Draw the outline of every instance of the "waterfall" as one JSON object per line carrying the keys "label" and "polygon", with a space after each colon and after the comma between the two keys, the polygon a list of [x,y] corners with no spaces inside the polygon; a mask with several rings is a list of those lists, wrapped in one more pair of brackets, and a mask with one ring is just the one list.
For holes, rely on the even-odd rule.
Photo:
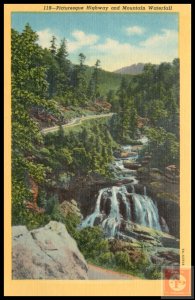
{"label": "waterfall", "polygon": [[[112,237],[120,230],[121,218],[125,219],[144,226],[153,228],[157,230],[161,230],[161,226],[160,224],[158,210],[152,199],[146,195],[135,194],[134,189],[132,193],[128,193],[126,188],[124,185],[120,187],[114,186],[111,188],[105,188],[100,190],[98,195],[94,212],[85,219],[81,224],[81,228],[94,226],[95,221],[99,216],[100,220],[99,221],[105,232],[107,236]],[[100,210],[102,200],[104,201],[104,205],[109,200],[111,205],[110,206],[110,210],[106,215],[104,211]],[[125,209],[121,209],[120,204],[122,202]]]}
{"label": "waterfall", "polygon": [[120,220],[119,205],[117,198],[117,194],[119,190],[119,187],[117,187],[113,186],[111,190],[111,198],[110,196],[111,203],[111,207],[110,212],[108,216],[104,221],[102,224],[102,226],[108,236],[115,236],[117,228],[120,224]]}
{"label": "waterfall", "polygon": [[101,189],[99,192],[98,198],[97,199],[95,208],[94,212],[90,215],[82,222],[82,226],[83,228],[86,227],[90,226],[91,227],[93,226],[96,218],[100,216],[101,216],[100,210],[100,206],[102,195],[106,189]]}
{"label": "waterfall", "polygon": [[[114,237],[120,230],[121,220],[131,221],[138,224],[158,230],[169,232],[169,228],[168,227],[165,220],[161,217],[159,217],[157,205],[153,201],[147,194],[146,188],[144,185],[144,191],[143,195],[137,194],[135,190],[135,186],[138,182],[136,175],[136,171],[124,167],[123,160],[128,159],[135,161],[139,155],[132,151],[132,145],[121,146],[124,151],[128,151],[130,156],[126,158],[117,159],[113,164],[113,166],[120,179],[121,177],[126,178],[130,181],[131,193],[128,193],[127,189],[125,185],[119,186],[113,186],[110,188],[105,188],[100,190],[98,194],[94,211],[91,215],[87,216],[82,222],[80,226],[81,228],[93,226],[97,224],[100,224],[104,230],[105,234],[109,237]],[[142,137],[140,140],[143,144],[147,144],[148,140],[146,137]]]}
{"label": "waterfall", "polygon": [[135,218],[134,222],[147,227],[151,227],[158,230],[161,230],[161,225],[160,227],[159,219],[158,210],[151,198],[147,196],[144,196],[137,194],[134,193],[132,196],[133,203],[135,212],[134,217]]}
{"label": "waterfall", "polygon": [[134,184],[131,184],[132,192],[133,193],[135,193],[135,189]]}
{"label": "waterfall", "polygon": [[127,191],[126,187],[124,186],[123,185],[119,191],[120,194],[123,202],[125,204],[127,219],[130,220],[131,216],[130,202],[129,201],[127,197],[127,195],[130,195]]}

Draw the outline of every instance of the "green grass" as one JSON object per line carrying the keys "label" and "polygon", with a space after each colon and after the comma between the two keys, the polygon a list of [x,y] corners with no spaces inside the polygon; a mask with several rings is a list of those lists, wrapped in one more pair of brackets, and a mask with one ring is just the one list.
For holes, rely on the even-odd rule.
{"label": "green grass", "polygon": [[90,259],[86,259],[88,263],[102,268],[106,270],[109,270],[122,273],[123,274],[131,275],[137,277],[141,278],[142,279],[146,279],[146,278],[143,273],[142,273],[137,270],[129,270],[128,272],[128,270],[121,267],[109,264],[102,264],[97,260]]}
{"label": "green grass", "polygon": [[86,109],[83,109],[79,107],[70,107],[67,111],[63,113],[65,119],[71,119],[77,117],[85,116],[89,115],[93,115],[97,114],[97,112]]}
{"label": "green grass", "polygon": [[[99,78],[99,86],[100,94],[104,96],[108,93],[109,90],[113,90],[115,91],[119,88],[122,78],[124,78],[124,77],[128,80],[130,80],[131,79],[133,75],[125,74],[119,74],[111,72],[110,72],[100,69]],[[89,81],[93,71],[93,67],[87,67],[86,71],[86,75]]]}
{"label": "green grass", "polygon": [[67,127],[63,127],[64,131],[64,132],[69,134],[71,132],[78,132],[82,131],[83,127],[87,127],[90,128],[91,126],[96,124],[98,119],[98,121],[99,125],[100,123],[105,124],[108,120],[111,117],[102,117],[102,118],[83,120],[80,124],[79,120],[78,123],[77,123],[73,126]]}

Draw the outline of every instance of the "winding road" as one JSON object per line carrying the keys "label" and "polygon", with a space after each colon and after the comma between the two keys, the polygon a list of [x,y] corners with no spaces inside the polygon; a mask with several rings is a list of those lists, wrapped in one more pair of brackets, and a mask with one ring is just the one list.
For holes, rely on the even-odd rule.
{"label": "winding road", "polygon": [[118,272],[102,268],[102,267],[97,266],[89,264],[88,265],[88,276],[89,280],[126,280],[135,280],[142,279],[135,276]]}
{"label": "winding road", "polygon": [[[88,116],[84,116],[75,118],[69,122],[63,125],[62,124],[62,128],[68,128],[80,125],[83,121],[94,119],[102,118],[106,117],[110,117],[115,113],[108,113],[106,114],[92,115]],[[58,130],[60,126],[58,125],[56,126],[50,127],[42,129],[41,132],[41,133],[45,134],[57,131]]]}

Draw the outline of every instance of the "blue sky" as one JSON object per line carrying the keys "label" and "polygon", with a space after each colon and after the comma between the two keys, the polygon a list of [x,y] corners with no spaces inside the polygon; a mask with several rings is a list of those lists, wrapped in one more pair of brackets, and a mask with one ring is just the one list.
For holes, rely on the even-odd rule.
{"label": "blue sky", "polygon": [[165,61],[171,61],[178,56],[178,15],[173,13],[111,13],[23,13],[12,13],[12,27],[19,31],[22,31],[26,23],[29,23],[33,29],[39,34],[39,43],[44,47],[49,47],[52,35],[56,35],[58,44],[62,38],[66,37],[69,57],[73,62],[77,62],[79,53],[84,53],[86,57],[86,64],[91,65],[95,64],[96,59],[100,59],[102,68],[106,70],[113,71],[125,66],[140,62],[145,63],[149,62],[154,63],[159,63]]}

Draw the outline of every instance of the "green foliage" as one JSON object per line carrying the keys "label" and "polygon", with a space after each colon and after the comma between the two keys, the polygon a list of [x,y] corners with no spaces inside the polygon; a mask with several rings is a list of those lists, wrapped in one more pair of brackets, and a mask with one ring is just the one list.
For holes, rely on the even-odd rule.
{"label": "green foliage", "polygon": [[47,202],[47,195],[45,191],[43,190],[39,192],[38,199],[38,206],[42,208],[46,208]]}
{"label": "green foliage", "polygon": [[68,231],[71,236],[76,240],[78,240],[79,234],[79,232],[77,228],[81,221],[80,217],[77,215],[73,213],[68,213],[65,219],[64,220],[64,224],[65,224]]}
{"label": "green foliage", "polygon": [[79,235],[77,228],[79,224],[81,221],[79,216],[73,213],[69,213],[65,216],[61,210],[60,207],[59,202],[56,196],[54,195],[48,199],[46,210],[50,217],[50,219],[65,224],[66,228],[70,235],[76,239],[78,238],[78,233]]}
{"label": "green foliage", "polygon": [[[150,64],[145,65],[143,73],[135,76],[132,76],[128,82],[123,78],[119,89],[117,93],[118,98],[111,93],[109,94],[114,110],[117,114],[112,118],[111,123],[112,135],[118,142],[127,143],[130,136],[131,140],[136,134],[136,114],[148,118],[153,131],[150,135],[154,142],[154,136],[156,135],[165,134],[168,142],[168,151],[171,146],[169,144],[172,143],[172,147],[169,161],[173,155],[175,157],[173,161],[177,160],[179,132],[179,60],[175,59],[172,63],[162,63],[158,66]],[[160,149],[160,152],[164,153],[164,149]],[[160,132],[160,130],[164,130],[164,132]]]}
{"label": "green foliage", "polygon": [[39,223],[39,219],[33,221],[32,213],[28,212],[25,207],[24,202],[30,199],[29,195],[24,195],[24,192],[27,188],[26,183],[26,179],[29,175],[37,182],[42,182],[46,175],[47,169],[43,165],[36,162],[36,154],[43,142],[39,129],[36,123],[30,116],[31,109],[36,106],[43,107],[47,107],[46,102],[44,98],[46,94],[48,85],[45,76],[45,72],[46,70],[41,60],[42,60],[43,55],[41,47],[37,43],[38,36],[32,30],[28,23],[22,33],[19,33],[12,29],[12,42],[11,46],[12,54],[12,191],[13,213],[13,223],[25,224],[25,219],[27,223]]}
{"label": "green foliage", "polygon": [[[123,77],[130,81],[132,77],[132,75],[126,74],[120,74],[103,70],[104,69],[99,68],[98,73],[99,71],[99,87],[98,85],[100,95],[103,96],[107,96],[107,95],[111,89],[112,90],[114,95],[113,100],[118,98],[116,96],[115,94],[119,88],[120,87],[121,79]],[[93,70],[94,72],[94,67],[92,67],[86,66],[86,74],[87,82],[89,82],[92,76]],[[116,103],[113,101],[112,104]]]}
{"label": "green foliage", "polygon": [[144,152],[150,152],[152,156],[151,162],[151,166],[158,167],[162,169],[168,165],[173,164],[177,164],[175,165],[179,166],[179,143],[175,134],[168,132],[164,129],[161,127],[157,128],[147,128],[146,127],[145,132],[149,139],[149,142],[147,146],[143,151]]}
{"label": "green foliage", "polygon": [[137,120],[137,111],[135,105],[134,100],[129,93],[128,89],[128,85],[127,81],[123,78],[121,82],[121,85],[117,93],[118,97],[117,114],[112,117],[110,126],[113,137],[119,142],[123,144],[124,143],[126,143],[131,139],[135,138],[136,134]]}
{"label": "green foliage", "polygon": [[101,256],[107,252],[109,248],[108,241],[104,239],[103,233],[102,229],[96,226],[95,227],[91,227],[85,228],[80,231],[78,236],[77,239],[78,246],[81,251],[86,258],[91,261],[98,261],[99,257],[100,256]]}
{"label": "green foliage", "polygon": [[[30,229],[43,226],[52,220],[64,223],[69,233],[77,240],[80,250],[88,260],[101,265],[131,273],[144,273],[147,278],[155,279],[159,278],[160,271],[158,267],[152,267],[144,248],[140,251],[138,260],[134,262],[130,255],[124,251],[111,252],[108,243],[99,227],[86,228],[79,231],[77,227],[81,220],[76,214],[69,214],[65,217],[61,211],[57,194],[53,195],[48,192],[48,185],[60,188],[68,185],[72,176],[85,176],[91,173],[96,173],[109,177],[110,173],[109,166],[113,158],[113,151],[116,147],[113,137],[118,142],[132,144],[137,135],[137,119],[138,115],[149,118],[151,128],[146,128],[145,132],[149,139],[149,143],[144,150],[152,154],[152,165],[162,168],[169,164],[179,164],[179,113],[179,62],[176,58],[172,63],[162,63],[158,67],[150,64],[145,65],[143,74],[135,76],[120,75],[100,70],[100,61],[98,60],[93,68],[85,66],[85,57],[84,53],[79,53],[79,64],[73,66],[69,60],[66,45],[66,39],[62,40],[60,46],[56,47],[56,38],[52,37],[50,49],[43,49],[37,44],[38,36],[27,23],[22,33],[12,30],[12,41],[11,45],[12,55],[12,225],[25,225]],[[44,138],[40,132],[39,125],[33,115],[40,111],[46,114],[55,116],[58,122],[71,119],[73,117],[88,113],[84,108],[97,98],[104,95],[112,105],[112,110],[117,113],[111,120],[110,127],[99,120],[94,122],[91,120],[83,126],[79,126],[72,131],[65,130],[61,126],[57,133],[48,134]],[[32,195],[28,181],[29,176],[39,185],[38,206],[45,208],[45,213],[32,212],[26,208],[26,203],[32,201]],[[66,109],[64,115],[59,111],[59,106],[69,107],[71,112]]]}
{"label": "green foliage", "polygon": [[179,99],[179,59],[174,59],[172,63],[162,63],[158,66],[150,64],[145,65],[143,74],[134,77],[129,84],[129,88],[133,97],[134,97],[137,110],[139,115],[149,118],[153,126],[158,127],[162,126],[166,131],[169,131],[179,136],[178,126],[179,120],[178,121]]}
{"label": "green foliage", "polygon": [[[113,158],[113,150],[116,146],[116,144],[113,140],[108,130],[107,125],[100,122],[100,124],[93,124],[93,122],[89,122],[89,126],[87,125],[79,128],[79,131],[69,132],[63,132],[62,128],[56,133],[49,134],[45,136],[45,145],[40,154],[40,159],[45,159],[44,162],[48,166],[52,168],[51,176],[57,180],[58,180],[62,173],[66,172],[75,174],[77,176],[86,175],[90,173],[98,173],[105,176],[110,176],[109,165]],[[42,154],[44,154],[43,158],[42,158]]]}
{"label": "green foliage", "polygon": [[151,265],[147,265],[149,266],[145,267],[144,274],[145,272],[145,277],[148,279],[155,279],[153,280],[161,279],[162,277],[162,273],[161,266],[155,265],[157,266]]}
{"label": "green foliage", "polygon": [[78,246],[80,250],[83,254],[86,259],[90,262],[104,267],[125,273],[127,273],[150,279],[159,279],[160,272],[158,267],[154,267],[148,258],[147,252],[143,249],[139,250],[138,249],[136,262],[130,255],[126,250],[122,251],[116,251],[114,254],[111,250],[108,240],[105,239],[102,228],[95,226],[93,227],[89,227],[79,230],[74,236],[77,241]]}
{"label": "green foliage", "polygon": [[50,217],[46,214],[38,214],[34,212],[28,210],[27,211],[25,203],[31,200],[32,196],[32,195],[29,190],[24,184],[22,181],[20,181],[13,179],[12,184],[12,225],[25,225],[30,230],[36,228],[37,228],[46,224],[50,221]]}
{"label": "green foliage", "polygon": [[115,254],[115,262],[117,266],[125,270],[130,270],[134,269],[132,262],[130,260],[128,253],[123,251],[117,251]]}
{"label": "green foliage", "polygon": [[88,86],[87,94],[89,98],[93,101],[99,96],[100,96],[99,87],[99,83],[100,69],[99,71],[100,64],[100,60],[98,59],[95,64],[92,75],[91,76]]}
{"label": "green foliage", "polygon": [[105,267],[106,266],[113,266],[115,263],[115,257],[113,253],[108,251],[109,252],[106,252],[100,255],[98,259],[100,264]]}

